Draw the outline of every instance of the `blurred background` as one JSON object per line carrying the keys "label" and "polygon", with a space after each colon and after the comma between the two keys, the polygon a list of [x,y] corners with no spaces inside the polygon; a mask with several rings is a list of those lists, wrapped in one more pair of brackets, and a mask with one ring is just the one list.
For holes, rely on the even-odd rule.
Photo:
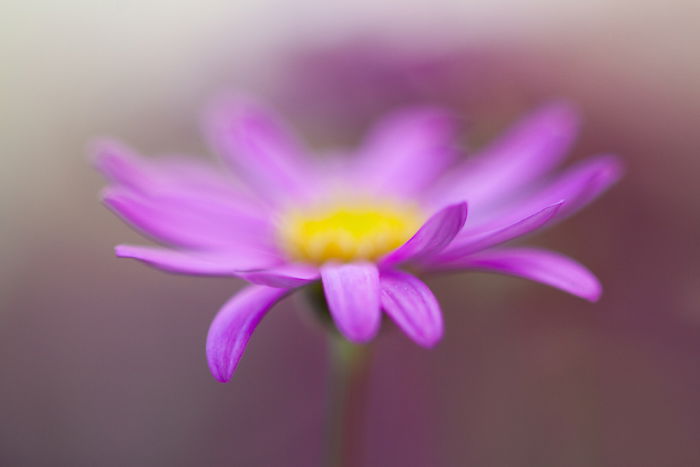
{"label": "blurred background", "polygon": [[503,1],[298,2],[237,1],[171,2],[151,0],[117,2],[1,0],[0,11],[0,143],[3,165],[0,195],[0,466],[312,466],[321,464],[327,369],[324,334],[292,300],[275,308],[260,326],[232,383],[221,385],[211,378],[204,358],[204,340],[212,315],[242,284],[235,280],[173,276],[113,256],[112,246],[141,239],[97,202],[103,182],[87,163],[86,145],[98,136],[116,136],[147,154],[187,153],[210,158],[199,131],[199,111],[212,95],[226,88],[260,93],[283,111],[320,150],[354,144],[376,116],[403,103],[438,102],[462,114],[470,132],[466,144],[476,149],[520,115],[553,96],[569,98],[580,106],[585,126],[571,158],[612,150],[625,157],[627,177],[586,211],[532,240],[582,260],[605,284],[605,297],[595,306],[548,288],[516,279],[476,274],[433,278],[429,282],[444,305],[446,338],[433,352],[420,349],[389,326],[377,342],[366,431],[366,466],[621,467],[700,466],[700,183],[700,59],[700,4],[692,0]]}

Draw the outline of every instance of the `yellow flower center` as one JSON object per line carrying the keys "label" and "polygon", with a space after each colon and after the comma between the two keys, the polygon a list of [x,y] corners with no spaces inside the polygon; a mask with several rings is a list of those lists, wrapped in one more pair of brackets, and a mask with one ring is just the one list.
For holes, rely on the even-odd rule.
{"label": "yellow flower center", "polygon": [[291,210],[282,217],[278,234],[279,243],[290,258],[297,261],[319,264],[329,261],[347,262],[360,259],[375,260],[405,243],[420,227],[424,218],[416,206],[387,202],[375,202],[363,201],[350,203],[346,202],[331,203],[302,210]]}

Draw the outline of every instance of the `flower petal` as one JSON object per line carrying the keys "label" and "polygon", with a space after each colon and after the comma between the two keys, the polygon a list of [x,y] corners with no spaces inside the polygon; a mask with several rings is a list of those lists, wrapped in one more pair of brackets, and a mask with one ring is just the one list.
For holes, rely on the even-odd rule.
{"label": "flower petal", "polygon": [[268,236],[271,228],[268,211],[261,209],[261,204],[235,187],[234,180],[224,176],[213,167],[191,158],[169,156],[150,160],[141,157],[118,143],[102,141],[95,146],[94,161],[96,165],[115,185],[105,191],[104,200],[107,205],[136,227],[154,236],[158,240],[182,246],[208,247],[229,244],[234,242],[259,243],[261,238]]}
{"label": "flower petal", "polygon": [[535,211],[563,200],[564,202],[553,220],[559,221],[569,216],[591,202],[621,178],[623,171],[622,163],[618,157],[611,155],[603,155],[589,158],[576,165],[534,193],[504,205],[499,209],[494,208],[490,212],[478,211],[476,207],[472,211],[471,222],[475,225],[484,225],[492,223],[512,222],[522,218]]}
{"label": "flower petal", "polygon": [[360,153],[360,158],[356,163],[359,181],[374,190],[388,191],[395,195],[405,195],[415,193],[423,188],[440,174],[454,158],[456,154],[453,142],[456,124],[454,117],[448,112],[442,109],[425,107],[406,110],[398,112],[381,121],[370,135]]}
{"label": "flower petal", "polygon": [[427,258],[440,252],[452,241],[463,227],[467,217],[467,205],[465,201],[444,208],[432,216],[407,242],[380,261],[383,267],[411,260],[416,260]]}
{"label": "flower petal", "polygon": [[521,237],[542,227],[554,218],[564,202],[560,201],[513,223],[507,224],[499,223],[495,225],[490,225],[486,228],[469,229],[467,226],[439,256],[431,261],[435,262],[446,261],[459,258],[478,251]]}
{"label": "flower petal", "polygon": [[106,140],[93,145],[92,156],[95,167],[120,188],[125,188],[143,195],[171,195],[176,194],[181,197],[205,200],[210,203],[220,204],[236,210],[247,208],[247,212],[252,215],[259,211],[260,204],[253,200],[251,196],[243,193],[236,185],[237,181],[226,172],[215,165],[192,157],[176,156],[163,156],[155,158],[145,158],[138,155],[131,149],[118,142]]}
{"label": "flower petal", "polygon": [[106,189],[103,195],[103,202],[117,214],[129,223],[146,234],[152,236],[155,240],[178,246],[209,249],[217,249],[234,248],[238,244],[254,246],[260,249],[272,250],[273,240],[271,225],[268,221],[253,217],[204,200],[178,196],[174,194],[155,196],[143,196],[128,190],[117,188]]}
{"label": "flower petal", "polygon": [[239,292],[225,304],[215,317],[210,326],[206,344],[206,350],[209,367],[214,377],[221,382],[229,381],[238,364],[248,342],[253,332],[266,312],[290,290],[285,289],[251,285]]}
{"label": "flower petal", "polygon": [[443,270],[468,269],[499,273],[521,277],[546,284],[590,301],[596,302],[600,297],[602,292],[602,286],[596,277],[584,266],[572,259],[557,253],[545,250],[532,248],[520,248],[516,249],[501,249],[482,252],[439,266]]}
{"label": "flower petal", "polygon": [[442,205],[460,200],[466,200],[472,204],[489,202],[495,198],[505,196],[520,189],[549,171],[565,156],[576,135],[578,127],[578,119],[576,114],[566,103],[558,102],[546,106],[516,124],[506,135],[454,170],[438,189],[437,195]]}
{"label": "flower petal", "polygon": [[382,271],[380,278],[380,294],[382,308],[410,338],[420,345],[426,347],[432,347],[440,340],[443,334],[443,321],[440,307],[434,295],[424,283],[415,277],[404,272],[394,270],[392,271]]}
{"label": "flower petal", "polygon": [[299,287],[319,279],[320,275],[318,268],[306,265],[298,264],[288,264],[281,266],[256,270],[239,272],[237,275],[241,278],[253,283],[271,287],[284,288],[294,288]]}
{"label": "flower petal", "polygon": [[555,181],[532,198],[525,206],[541,205],[546,202],[557,199],[564,199],[565,203],[557,214],[557,219],[560,220],[569,216],[579,210],[599,196],[622,177],[624,171],[622,161],[616,155],[601,155],[587,159],[563,174]]}
{"label": "flower petal", "polygon": [[379,274],[376,265],[369,263],[350,263],[348,264],[328,264],[321,267],[321,276],[327,302],[331,313],[340,332],[349,340],[355,342],[367,342],[378,332],[380,321]]}
{"label": "flower petal", "polygon": [[313,180],[305,156],[305,152],[297,140],[272,111],[251,100],[241,98],[235,99],[227,98],[211,108],[205,130],[214,148],[238,171],[240,170],[253,189],[273,200],[283,200],[291,196],[304,198],[310,194],[309,185]]}
{"label": "flower petal", "polygon": [[166,248],[130,245],[120,245],[115,248],[115,252],[118,257],[137,259],[147,264],[172,273],[197,275],[220,276],[232,276],[241,277],[240,271],[245,271],[253,269],[269,268],[280,263],[281,259],[269,253],[247,248],[236,251],[197,251],[175,250]]}
{"label": "flower petal", "polygon": [[93,145],[91,152],[94,165],[103,175],[112,181],[127,187],[137,189],[148,186],[151,183],[150,170],[145,161],[141,160],[132,150],[119,142],[111,141],[99,141]]}

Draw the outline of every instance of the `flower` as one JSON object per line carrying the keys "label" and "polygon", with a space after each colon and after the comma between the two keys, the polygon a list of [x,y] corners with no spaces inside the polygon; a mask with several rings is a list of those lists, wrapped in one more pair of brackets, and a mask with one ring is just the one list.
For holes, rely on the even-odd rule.
{"label": "flower", "polygon": [[245,99],[226,99],[214,106],[205,122],[206,135],[232,171],[219,170],[196,160],[177,157],[143,159],[116,142],[98,143],[95,162],[112,184],[103,192],[106,205],[133,226],[167,246],[163,247],[117,245],[116,256],[136,259],[166,271],[185,274],[239,277],[251,283],[225,304],[211,323],[206,347],[209,366],[217,381],[229,381],[257,324],[275,303],[302,286],[321,281],[329,310],[338,329],[350,342],[368,342],[378,331],[382,309],[416,344],[431,348],[443,335],[443,320],[437,299],[416,274],[462,270],[490,271],[534,280],[595,302],[601,294],[601,284],[588,269],[571,259],[548,250],[501,245],[564,219],[599,195],[622,175],[621,162],[613,155],[592,157],[553,177],[549,172],[561,161],[576,134],[577,115],[564,103],[551,103],[516,124],[506,135],[476,155],[457,161],[456,119],[446,110],[427,107],[404,109],[381,120],[355,154],[313,159],[275,114],[258,103]]}

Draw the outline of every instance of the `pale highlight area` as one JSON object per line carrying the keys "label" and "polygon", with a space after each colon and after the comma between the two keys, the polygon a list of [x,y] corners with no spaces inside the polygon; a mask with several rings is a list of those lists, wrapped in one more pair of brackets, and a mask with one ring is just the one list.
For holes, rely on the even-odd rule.
{"label": "pale highlight area", "polygon": [[330,261],[350,262],[356,260],[375,260],[404,244],[420,227],[425,218],[418,208],[412,204],[403,204],[391,201],[362,200],[358,201],[339,201],[318,205],[303,209],[292,209],[285,213],[279,221],[278,240],[283,251],[293,260],[309,263],[320,264]]}

